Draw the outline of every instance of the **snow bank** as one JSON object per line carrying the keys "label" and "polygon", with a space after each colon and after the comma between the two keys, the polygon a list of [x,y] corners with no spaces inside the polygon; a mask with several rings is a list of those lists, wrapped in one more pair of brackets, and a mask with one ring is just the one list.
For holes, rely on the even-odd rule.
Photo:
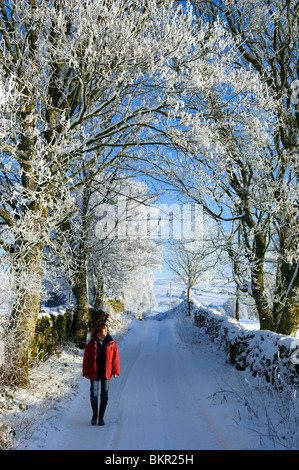
{"label": "snow bank", "polygon": [[241,325],[235,320],[224,315],[212,309],[203,306],[196,299],[192,299],[191,306],[191,313],[194,317],[194,321],[197,326],[203,329],[218,346],[225,351],[228,357],[238,370],[246,370],[251,372],[255,376],[261,376],[271,383],[279,390],[281,390],[290,385],[297,390],[299,383],[299,364],[297,359],[298,355],[294,356],[294,352],[299,349],[299,341],[290,337],[262,330],[248,330]]}

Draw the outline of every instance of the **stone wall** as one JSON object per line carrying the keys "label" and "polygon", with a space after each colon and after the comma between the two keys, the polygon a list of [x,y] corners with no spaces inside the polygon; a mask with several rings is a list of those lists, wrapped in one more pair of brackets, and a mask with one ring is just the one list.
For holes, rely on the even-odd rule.
{"label": "stone wall", "polygon": [[33,357],[38,355],[42,356],[47,355],[52,353],[56,345],[67,339],[71,328],[73,316],[73,311],[72,307],[58,307],[60,308],[46,309],[41,311],[38,318],[35,334],[35,337],[33,349]]}
{"label": "stone wall", "polygon": [[212,309],[206,308],[199,304],[196,300],[192,300],[191,307],[191,311],[194,316],[194,320],[196,325],[204,330],[217,345],[220,349],[224,350],[232,364],[239,370],[248,370],[255,376],[261,376],[274,385],[278,389],[282,389],[286,386],[292,385],[297,390],[299,385],[299,366],[298,361],[299,353],[294,357],[294,352],[299,350],[299,339],[295,340],[289,336],[280,335],[269,331],[261,330],[247,330],[235,320],[220,313]]}

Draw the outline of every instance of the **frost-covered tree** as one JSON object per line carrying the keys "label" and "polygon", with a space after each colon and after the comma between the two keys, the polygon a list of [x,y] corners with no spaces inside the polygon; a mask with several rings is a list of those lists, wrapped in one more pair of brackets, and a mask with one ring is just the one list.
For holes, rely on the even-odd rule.
{"label": "frost-covered tree", "polygon": [[125,310],[138,314],[142,314],[150,308],[153,284],[155,279],[154,272],[160,270],[162,265],[163,259],[161,251],[161,247],[157,246],[153,240],[124,240],[114,240],[102,250],[97,259],[93,259],[92,274],[90,283],[100,280],[101,291],[101,300],[104,306],[108,298],[116,299],[120,299],[124,305]]}
{"label": "frost-covered tree", "polygon": [[[298,327],[299,250],[298,229],[298,99],[296,92],[298,73],[297,63],[298,5],[294,2],[261,2],[246,0],[240,2],[229,0],[225,2],[211,1],[207,2],[195,1],[191,2],[200,21],[204,18],[210,22],[211,30],[218,27],[219,37],[215,42],[215,35],[211,39],[210,54],[206,55],[206,70],[198,72],[185,71],[187,82],[193,86],[185,90],[186,124],[185,140],[174,133],[174,139],[180,139],[180,148],[175,157],[160,153],[154,161],[158,177],[166,180],[186,196],[203,205],[205,211],[217,221],[227,237],[229,251],[236,267],[246,264],[249,274],[246,278],[235,272],[235,279],[241,290],[252,296],[259,314],[261,328],[294,335]],[[236,226],[240,227],[241,245],[233,237]],[[270,285],[264,276],[274,267],[275,272]]]}
{"label": "frost-covered tree", "polygon": [[186,286],[187,290],[187,314],[190,314],[191,289],[200,282],[211,281],[217,276],[221,269],[224,269],[222,252],[224,251],[221,242],[217,229],[217,225],[213,224],[205,218],[202,236],[195,240],[182,239],[169,241],[169,249],[167,250],[166,263],[178,281]]}
{"label": "frost-covered tree", "polygon": [[[235,157],[231,158],[229,187],[230,197],[234,192],[240,206],[236,213],[242,214],[242,239],[247,259],[255,262],[252,270],[251,287],[250,291],[255,299],[262,317],[267,319],[267,327],[282,333],[295,334],[299,322],[298,297],[299,281],[298,196],[299,105],[298,80],[298,23],[299,7],[298,2],[292,0],[274,1],[241,0],[207,1],[193,0],[192,3],[199,17],[205,17],[211,24],[220,22],[230,34],[240,54],[241,70],[255,70],[260,79],[267,85],[268,92],[273,99],[273,111],[277,125],[269,133],[270,143],[260,148],[260,158],[253,162],[246,161],[240,153],[235,150]],[[267,293],[267,286],[264,280],[265,263],[269,258],[276,259],[276,277],[271,290]],[[238,279],[240,286],[246,291],[246,283]]]}
{"label": "frost-covered tree", "polygon": [[[149,222],[150,206],[153,196],[149,194],[148,188],[144,183],[124,178],[124,174],[120,174],[118,180],[114,179],[109,192],[107,182],[100,184],[101,192],[95,191],[91,200],[91,205],[95,210],[95,214],[89,235],[88,265],[89,283],[91,289],[95,294],[95,301],[104,303],[105,298],[113,297],[122,299],[126,309],[136,313],[143,313],[150,308],[150,299],[154,280],[153,271],[159,271],[162,265],[162,248],[151,237]],[[109,196],[103,199],[104,186]]]}
{"label": "frost-covered tree", "polygon": [[148,307],[153,280],[153,270],[160,269],[162,261],[161,248],[152,241],[148,232],[148,214],[150,210],[149,204],[153,197],[149,193],[146,185],[131,178],[123,172],[111,168],[92,178],[91,172],[82,172],[77,178],[77,188],[74,192],[76,211],[63,227],[59,226],[55,233],[57,247],[65,242],[65,247],[60,250],[60,257],[57,250],[56,266],[64,266],[66,277],[70,280],[75,308],[72,332],[76,344],[85,344],[86,335],[91,322],[96,320],[97,311],[105,308],[107,298],[122,299],[126,309],[138,313],[144,312]]}
{"label": "frost-covered tree", "polygon": [[52,229],[65,218],[72,206],[69,193],[79,172],[111,164],[135,146],[156,145],[163,141],[168,132],[163,123],[179,103],[177,83],[182,62],[187,65],[203,36],[202,30],[194,29],[191,10],[185,6],[177,9],[172,1],[157,2],[153,0],[122,1],[36,0],[2,0],[0,4],[0,97],[1,115],[0,119],[1,151],[0,171],[1,201],[1,246],[5,253],[4,262],[10,265],[14,287],[15,300],[11,317],[13,328],[19,327],[20,347],[17,352],[25,361],[30,353],[30,345],[34,332],[40,302],[41,274],[44,246]]}

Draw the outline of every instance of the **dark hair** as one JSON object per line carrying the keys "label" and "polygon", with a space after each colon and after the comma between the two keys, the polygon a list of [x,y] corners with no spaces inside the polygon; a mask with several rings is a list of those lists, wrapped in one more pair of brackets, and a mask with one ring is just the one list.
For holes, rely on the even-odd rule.
{"label": "dark hair", "polygon": [[109,334],[109,332],[108,325],[105,323],[99,323],[92,329],[91,334],[91,339],[95,339],[100,331],[102,331],[106,326],[108,334]]}

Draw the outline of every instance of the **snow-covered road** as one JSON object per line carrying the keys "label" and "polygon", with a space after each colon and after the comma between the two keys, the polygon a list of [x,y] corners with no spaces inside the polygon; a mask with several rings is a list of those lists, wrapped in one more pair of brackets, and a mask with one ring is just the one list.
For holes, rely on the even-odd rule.
{"label": "snow-covered road", "polygon": [[[298,420],[299,412],[297,391],[291,388],[278,392],[261,378],[252,376],[250,371],[237,371],[227,360],[223,350],[198,328],[191,317],[186,317],[186,306],[182,299],[180,286],[172,285],[172,310],[168,293],[169,281],[161,281],[156,286],[158,301],[152,312],[153,316],[140,321],[128,314],[111,314],[109,326],[119,348],[121,371],[120,376],[110,382],[109,401],[105,416],[105,426],[90,426],[91,412],[89,393],[90,382],[82,377],[82,365],[83,353],[70,343],[65,345],[31,372],[29,389],[18,389],[1,402],[3,412],[1,416],[14,434],[13,447],[22,450],[103,450],[104,456],[115,451],[173,451],[261,449],[270,450],[283,449],[298,450],[299,436]],[[204,305],[223,305],[227,298],[222,288],[218,294],[202,287],[197,293]],[[257,326],[246,318],[241,320],[246,328],[252,329]]]}
{"label": "snow-covered road", "polygon": [[235,381],[234,368],[225,362],[225,357],[216,352],[205,337],[195,344],[194,337],[194,327],[189,330],[177,317],[160,321],[151,318],[141,322],[134,321],[131,329],[119,345],[121,365],[121,376],[111,380],[108,406],[106,411],[104,427],[90,425],[91,412],[89,398],[89,381],[81,378],[78,393],[62,410],[59,417],[59,428],[48,434],[42,449],[111,450],[176,450],[245,449],[251,446],[237,426],[232,404],[214,402],[212,395],[219,390],[219,380]]}

